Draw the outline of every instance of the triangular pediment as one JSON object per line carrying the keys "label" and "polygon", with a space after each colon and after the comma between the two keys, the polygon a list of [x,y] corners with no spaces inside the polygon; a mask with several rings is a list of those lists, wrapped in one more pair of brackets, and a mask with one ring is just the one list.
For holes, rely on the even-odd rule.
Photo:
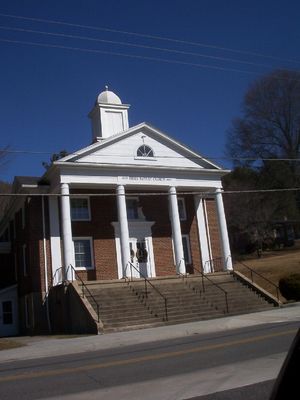
{"label": "triangular pediment", "polygon": [[[220,170],[221,168],[172,138],[148,124],[143,123],[129,129],[126,131],[108,138],[67,156],[60,160],[59,163],[73,163],[93,165],[101,165],[148,166],[152,168],[170,168],[213,169]],[[143,148],[145,146],[153,151],[147,156],[141,155],[141,151],[137,149]]]}

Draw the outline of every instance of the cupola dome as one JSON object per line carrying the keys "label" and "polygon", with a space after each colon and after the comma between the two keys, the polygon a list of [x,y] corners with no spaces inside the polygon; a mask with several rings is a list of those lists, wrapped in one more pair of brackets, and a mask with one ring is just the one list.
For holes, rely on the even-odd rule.
{"label": "cupola dome", "polygon": [[105,86],[105,90],[98,95],[97,99],[97,103],[100,104],[100,103],[105,104],[122,104],[121,99],[113,92],[108,90],[108,86]]}
{"label": "cupola dome", "polygon": [[123,104],[120,98],[113,92],[108,90],[108,86],[105,86],[105,90],[100,93],[96,99],[94,106],[89,115],[92,124],[92,128],[93,142],[105,139],[122,132],[129,128],[128,119],[128,110],[130,106],[127,104]]}

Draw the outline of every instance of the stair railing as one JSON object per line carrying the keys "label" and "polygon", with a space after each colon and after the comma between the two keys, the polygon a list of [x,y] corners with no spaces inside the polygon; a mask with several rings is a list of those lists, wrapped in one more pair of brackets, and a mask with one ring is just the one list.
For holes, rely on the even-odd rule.
{"label": "stair railing", "polygon": [[151,282],[143,273],[139,271],[139,269],[134,266],[131,262],[128,262],[127,267],[129,264],[130,270],[130,281],[129,278],[125,276],[124,278],[128,283],[133,282],[133,270],[135,270],[140,276],[144,281],[145,293],[145,297],[148,298],[148,285],[157,292],[162,299],[163,299],[164,305],[164,312],[165,312],[164,316],[164,320],[168,322],[168,314],[167,297],[162,294],[159,290],[159,289],[154,286]]}
{"label": "stair railing", "polygon": [[[228,297],[228,292],[224,289],[218,284],[211,279],[199,269],[197,269],[194,265],[193,267],[194,271],[196,271],[201,277],[202,286],[202,290],[205,294],[205,280],[206,280],[212,284],[213,286],[214,287],[223,292],[225,301],[225,312],[228,313],[229,313]],[[182,275],[183,279],[184,281],[184,279],[188,280],[188,277],[191,275],[184,274],[186,275]]]}
{"label": "stair railing", "polygon": [[[223,257],[218,257],[210,259],[204,262],[204,269],[205,271],[209,271],[211,273],[215,272],[216,267],[221,267],[216,269],[220,270],[224,270],[224,266],[227,264],[223,261],[225,261]],[[208,264],[208,268],[207,266]]]}
{"label": "stair railing", "polygon": [[70,264],[67,269],[66,272],[66,276],[68,276],[68,272],[70,268],[72,272],[72,277],[76,276],[75,277],[80,283],[79,285],[81,286],[82,296],[83,298],[86,297],[85,292],[89,294],[88,295],[93,301],[96,307],[97,313],[97,322],[100,322],[100,306],[99,304],[86,285],[78,274],[74,267]]}
{"label": "stair railing", "polygon": [[[277,300],[280,302],[279,289],[279,287],[273,282],[260,273],[259,273],[244,263],[240,261],[235,261],[235,263],[240,265],[245,268],[250,272],[250,279],[253,284],[255,284],[254,279],[254,275],[258,276],[259,277],[266,282],[268,282],[271,286],[275,288]],[[234,273],[235,273],[234,269],[233,272]]]}
{"label": "stair railing", "polygon": [[63,283],[64,281],[64,271],[63,267],[61,267],[57,269],[56,270],[52,277],[51,286],[55,286]]}

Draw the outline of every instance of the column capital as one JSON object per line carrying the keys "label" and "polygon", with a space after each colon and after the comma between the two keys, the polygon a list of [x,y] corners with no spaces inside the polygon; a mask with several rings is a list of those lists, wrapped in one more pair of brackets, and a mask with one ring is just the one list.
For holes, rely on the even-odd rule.
{"label": "column capital", "polygon": [[125,186],[121,184],[119,185],[117,185],[116,188],[116,193],[119,195],[124,195],[125,193]]}

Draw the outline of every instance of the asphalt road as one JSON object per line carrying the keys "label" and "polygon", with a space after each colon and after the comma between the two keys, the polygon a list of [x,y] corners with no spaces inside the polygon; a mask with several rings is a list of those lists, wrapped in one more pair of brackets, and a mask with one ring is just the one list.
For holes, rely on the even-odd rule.
{"label": "asphalt road", "polygon": [[[127,347],[46,358],[4,363],[0,365],[0,400],[13,399],[23,400],[46,399],[118,399],[187,399],[191,398],[212,399],[226,399],[231,397],[209,397],[215,392],[219,392],[214,396],[226,395],[232,390],[241,395],[233,399],[251,399],[250,394],[257,390],[257,400],[260,393],[270,389],[299,326],[299,322],[291,322],[256,326],[213,334],[197,335],[174,340],[168,340]],[[249,397],[245,392],[249,388]]]}

